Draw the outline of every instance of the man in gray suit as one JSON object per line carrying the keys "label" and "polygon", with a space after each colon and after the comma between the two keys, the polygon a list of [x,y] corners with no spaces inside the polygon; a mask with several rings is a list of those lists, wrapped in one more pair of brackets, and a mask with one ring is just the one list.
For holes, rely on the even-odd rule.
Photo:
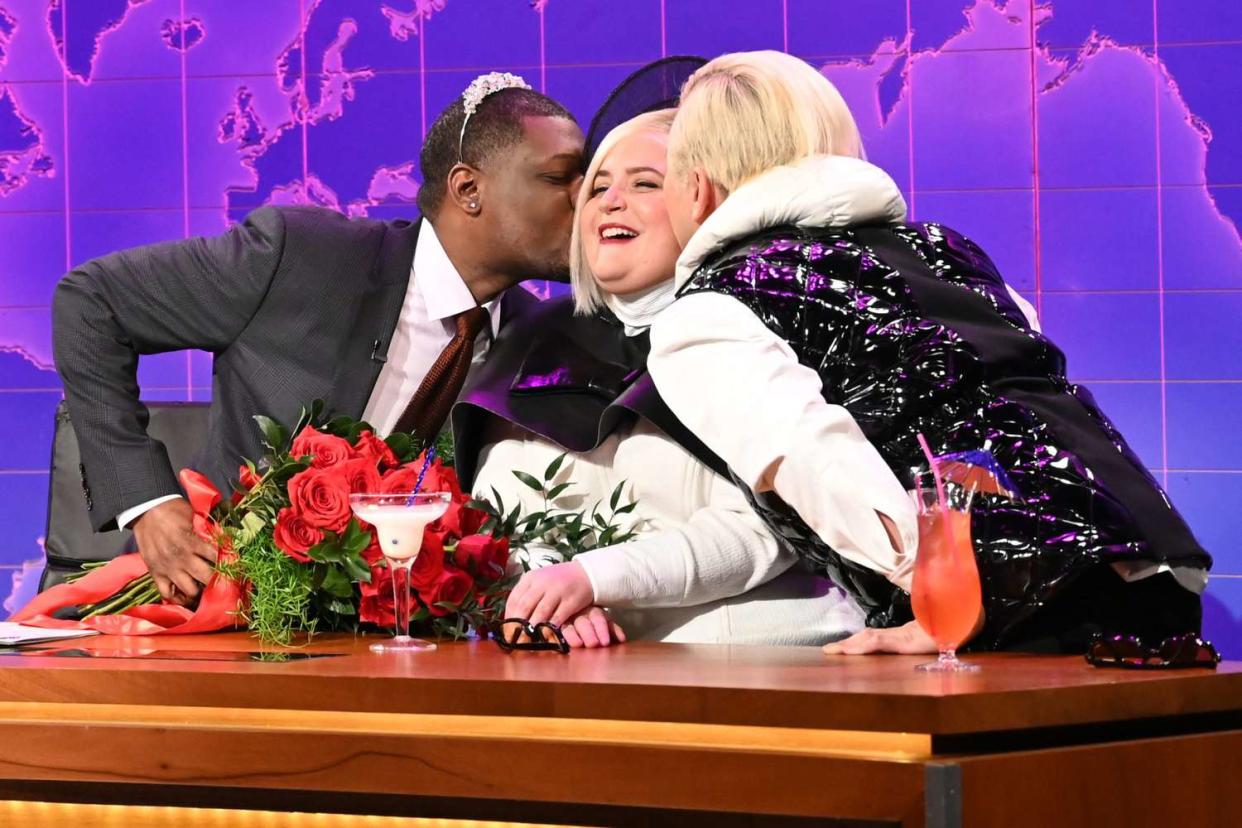
{"label": "man in gray suit", "polygon": [[527,278],[568,280],[567,255],[575,194],[581,179],[583,134],[565,108],[509,76],[484,76],[436,119],[420,155],[424,184],[419,195],[420,219],[391,222],[352,220],[315,207],[261,208],[224,234],[123,250],[82,264],[63,277],[52,300],[55,359],[81,448],[83,493],[96,531],[129,526],[163,597],[183,603],[193,600],[211,576],[216,550],[192,534],[191,514],[162,444],[147,435],[148,412],[140,401],[136,373],[139,356],[185,349],[206,349],[215,355],[209,433],[195,465],[225,492],[241,458],[261,456],[261,436],[252,416],[262,413],[289,422],[311,400],[324,399],[330,411],[366,419],[380,431],[438,429],[467,371],[506,316],[520,315],[524,291],[505,291]]}

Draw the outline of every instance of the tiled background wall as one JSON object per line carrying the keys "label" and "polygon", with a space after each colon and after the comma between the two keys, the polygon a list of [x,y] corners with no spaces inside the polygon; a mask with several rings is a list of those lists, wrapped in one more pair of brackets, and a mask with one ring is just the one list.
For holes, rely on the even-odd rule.
{"label": "tiled background wall", "polygon": [[[1206,604],[1208,632],[1235,658],[1242,653],[1242,554],[1231,543],[1242,498],[1242,443],[1232,431],[1242,400],[1242,85],[1242,5],[1235,0],[318,0],[0,0],[0,548],[0,596],[9,610],[32,590],[43,531],[52,412],[61,394],[51,362],[48,304],[54,283],[69,266],[118,247],[217,231],[259,204],[310,202],[377,217],[408,216],[417,186],[416,152],[429,121],[481,70],[513,70],[567,104],[585,123],[611,87],[640,64],[663,55],[771,48],[804,57],[839,85],[857,115],[871,158],[899,180],[916,218],[941,220],[976,238],[1039,309],[1046,329],[1069,352],[1073,377],[1087,383],[1167,488],[1217,562]],[[207,399],[211,357],[176,353],[145,360],[140,376],[146,398]]]}

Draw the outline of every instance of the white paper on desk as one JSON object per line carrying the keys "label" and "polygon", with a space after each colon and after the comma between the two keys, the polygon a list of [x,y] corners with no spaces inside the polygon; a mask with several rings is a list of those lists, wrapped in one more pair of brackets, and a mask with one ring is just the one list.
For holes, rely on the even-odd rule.
{"label": "white paper on desk", "polygon": [[9,647],[27,644],[42,643],[86,637],[100,634],[94,630],[41,628],[12,622],[0,622],[0,646]]}

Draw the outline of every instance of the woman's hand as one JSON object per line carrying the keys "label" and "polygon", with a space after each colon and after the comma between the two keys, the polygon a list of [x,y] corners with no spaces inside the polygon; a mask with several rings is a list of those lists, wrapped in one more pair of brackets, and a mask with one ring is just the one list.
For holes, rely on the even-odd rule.
{"label": "woman's hand", "polygon": [[[824,646],[822,651],[826,654],[856,655],[878,653],[907,654],[935,654],[939,652],[937,644],[922,628],[917,621],[911,621],[903,625],[892,628],[866,628],[845,639]],[[981,610],[973,629],[962,645],[970,641],[982,630],[986,614]]]}
{"label": "woman's hand", "polygon": [[532,625],[545,621],[561,626],[594,603],[593,589],[585,570],[579,563],[570,562],[544,567],[525,573],[509,595],[505,610],[505,618],[526,618]]}
{"label": "woman's hand", "polygon": [[843,640],[825,645],[822,650],[826,654],[856,655],[878,653],[913,654],[934,654],[938,652],[937,644],[914,620],[901,626],[892,628],[865,628]]}
{"label": "woman's hand", "polygon": [[593,606],[569,619],[561,628],[562,634],[571,648],[588,648],[607,647],[615,643],[625,643],[626,636],[622,628],[613,621],[601,607]]}

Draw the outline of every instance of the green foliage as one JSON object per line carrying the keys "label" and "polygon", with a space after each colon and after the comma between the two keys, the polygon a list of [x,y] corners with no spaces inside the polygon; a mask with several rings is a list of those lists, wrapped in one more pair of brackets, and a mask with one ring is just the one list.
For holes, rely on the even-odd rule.
{"label": "green foliage", "polygon": [[298,435],[307,425],[312,425],[318,428],[324,424],[323,421],[324,401],[315,399],[309,407],[303,407],[297,421],[291,431],[291,434]]}
{"label": "green foliage", "polygon": [[264,438],[263,443],[272,453],[278,454],[285,451],[290,437],[288,430],[282,425],[269,417],[257,414],[254,418],[258,424]]}
{"label": "green foliage", "polygon": [[513,474],[522,482],[527,486],[531,488],[538,493],[543,493],[543,485],[538,479],[528,473],[517,470],[513,470]]}
{"label": "green foliage", "polygon": [[393,452],[401,463],[406,463],[412,461],[419,454],[418,445],[411,435],[400,433],[395,433],[386,438],[385,442]]}
{"label": "green foliage", "polygon": [[367,430],[374,432],[374,428],[367,422],[353,419],[343,414],[329,420],[318,429],[323,432],[344,438],[352,444],[356,442],[362,431]]}
{"label": "green foliage", "polygon": [[345,532],[339,535],[332,532],[326,532],[324,540],[310,549],[307,554],[313,560],[319,563],[340,565],[346,575],[353,580],[368,583],[371,577],[369,566],[360,554],[367,549],[371,541],[370,533],[362,529],[356,518],[351,518]]}
{"label": "green foliage", "polygon": [[455,466],[455,445],[451,431],[447,430],[443,430],[436,438],[434,442],[437,456],[445,466]]}
{"label": "green foliage", "polygon": [[572,482],[552,484],[568,455],[562,453],[549,464],[541,479],[527,472],[514,469],[512,473],[521,483],[541,496],[542,507],[528,514],[522,514],[519,505],[507,511],[501,494],[493,486],[492,497],[472,500],[467,505],[489,515],[482,530],[496,537],[509,537],[512,551],[525,550],[532,546],[554,549],[566,560],[591,549],[623,543],[633,539],[635,532],[623,528],[620,518],[633,512],[637,504],[632,499],[623,503],[625,482],[618,484],[611,494],[606,509],[603,500],[597,502],[588,510],[569,510],[556,507],[553,501],[574,486]]}
{"label": "green foliage", "polygon": [[256,535],[247,545],[237,547],[238,555],[234,560],[221,566],[222,573],[235,580],[246,582],[251,586],[249,600],[243,604],[240,612],[247,626],[264,642],[288,645],[297,631],[315,632],[317,620],[310,611],[310,601],[315,589],[316,569],[297,563],[276,546],[269,530]]}

